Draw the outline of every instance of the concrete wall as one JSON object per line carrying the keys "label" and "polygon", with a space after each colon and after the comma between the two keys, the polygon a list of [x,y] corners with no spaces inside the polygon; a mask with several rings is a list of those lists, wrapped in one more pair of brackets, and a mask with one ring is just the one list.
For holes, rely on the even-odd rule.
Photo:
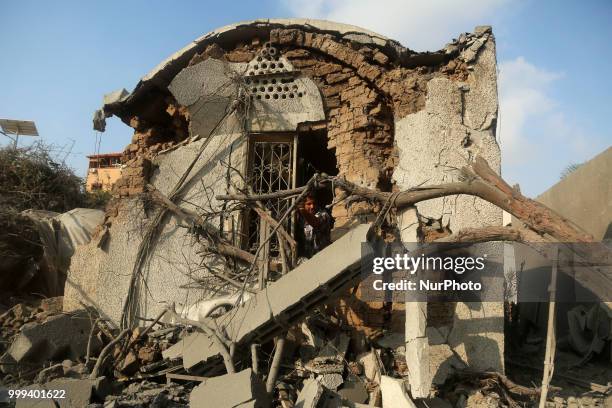
{"label": "concrete wall", "polygon": [[[96,306],[105,317],[116,323],[120,321],[124,302],[130,286],[132,271],[138,255],[138,249],[146,229],[153,219],[156,212],[145,206],[141,198],[128,198],[122,200],[119,211],[113,222],[107,237],[95,239],[89,244],[79,248],[73,258],[65,287],[64,310],[73,310],[81,307],[81,302]],[[179,305],[188,305],[211,296],[206,290],[182,288],[207,275],[204,271],[193,268],[201,262],[201,256],[195,253],[200,248],[186,228],[180,226],[174,216],[167,216],[162,223],[159,238],[154,245],[154,253],[142,269],[142,275],[146,281],[138,290],[139,316],[154,316],[173,301]],[[245,138],[240,134],[222,134],[214,135],[203,151],[201,158],[191,172],[191,180],[186,183],[181,206],[194,210],[198,205],[219,210],[222,204],[214,199],[209,203],[209,197],[227,192],[226,168],[221,162],[241,163],[245,161],[246,147]],[[151,178],[150,183],[167,195],[206,142],[204,139],[160,155],[153,161],[157,168]],[[208,259],[208,264],[214,268],[216,259]]]}
{"label": "concrete wall", "polygon": [[[608,148],[584,164],[537,197],[539,201],[576,224],[594,237],[595,241],[612,240],[612,168],[612,148]],[[523,245],[514,245],[512,256],[513,267],[523,271],[518,287],[519,295],[526,302],[519,305],[521,318],[532,322],[541,336],[546,334],[547,308],[535,302],[545,296],[550,280],[551,263],[532,249]],[[578,300],[583,296],[591,297],[591,292],[561,273],[558,277],[558,286],[567,300],[575,296]],[[569,330],[567,314],[578,303],[568,302],[558,302],[556,327],[558,336],[566,335]],[[525,290],[530,294],[538,289],[540,297],[526,295]],[[512,224],[521,224],[516,218],[512,217]],[[606,303],[610,311],[611,303]]]}
{"label": "concrete wall", "polygon": [[[465,50],[461,57],[471,65],[471,71],[465,83],[442,77],[435,78],[428,82],[425,109],[405,117],[395,122],[395,139],[399,153],[399,161],[392,178],[402,190],[412,188],[424,184],[433,185],[457,180],[457,169],[469,163],[475,155],[482,155],[494,170],[500,171],[500,150],[495,138],[495,126],[498,105],[497,98],[495,45],[492,34],[484,34],[478,47]],[[439,325],[434,315],[428,316],[428,325],[445,334],[441,341],[429,344],[429,358],[431,365],[431,377],[435,383],[443,382],[451,368],[465,364],[476,369],[492,369],[503,372],[504,366],[504,322],[502,301],[481,303],[458,303],[453,306],[452,324]],[[416,205],[419,215],[440,220],[454,232],[466,227],[502,225],[502,210],[480,199],[467,196],[452,196],[422,202]]]}
{"label": "concrete wall", "polygon": [[[255,64],[233,63],[212,58],[208,58],[181,71],[170,83],[169,89],[177,101],[189,111],[189,132],[192,142],[156,155],[152,163],[153,172],[148,181],[168,197],[193,160],[197,160],[181,190],[181,206],[196,212],[222,212],[224,203],[217,201],[214,196],[228,192],[232,185],[243,184],[237,172],[228,172],[228,164],[244,173],[248,159],[248,131],[295,131],[299,123],[324,120],[322,99],[312,79],[292,76],[286,90],[277,88],[281,84],[266,83],[265,89],[253,91],[252,109],[246,111],[235,104],[241,99],[239,88],[248,81],[250,86],[257,86],[248,76]],[[187,306],[204,299],[221,296],[229,292],[216,292],[212,286],[208,289],[190,289],[185,287],[201,279],[211,277],[204,268],[197,268],[202,262],[202,256],[196,253],[202,247],[185,228],[181,227],[174,216],[168,215],[162,221],[159,237],[151,245],[151,254],[140,271],[140,285],[130,287],[134,266],[144,234],[159,209],[150,210],[139,197],[122,199],[120,212],[114,219],[106,242],[100,244],[94,243],[80,249],[73,259],[65,292],[65,310],[80,308],[80,302],[95,305],[105,317],[116,323],[120,321],[128,291],[132,291],[138,300],[138,315],[153,317],[170,303]],[[239,214],[226,213],[212,220],[219,229],[240,225]],[[209,269],[221,265],[220,260],[212,256],[204,260]],[[294,70],[287,60],[283,60],[284,73]],[[264,81],[267,71],[257,72],[259,81]]]}
{"label": "concrete wall", "polygon": [[573,222],[592,235],[598,241],[605,238],[612,239],[612,146],[582,165],[553,186],[537,197],[537,200]]}

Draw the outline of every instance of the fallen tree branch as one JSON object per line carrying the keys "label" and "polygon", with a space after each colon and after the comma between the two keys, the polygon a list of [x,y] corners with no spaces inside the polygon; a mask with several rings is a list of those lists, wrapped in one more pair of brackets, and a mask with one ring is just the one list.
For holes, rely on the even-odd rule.
{"label": "fallen tree branch", "polygon": [[495,379],[500,383],[510,392],[516,395],[529,396],[540,396],[540,389],[526,387],[515,383],[507,377],[499,372],[489,371],[480,372],[468,369],[457,371],[457,375],[461,378],[464,378],[469,380],[480,379]]}
{"label": "fallen tree branch", "polygon": [[176,215],[180,220],[201,228],[206,231],[209,236],[213,237],[213,245],[212,249],[221,255],[228,256],[238,259],[250,264],[255,261],[255,256],[248,252],[223,241],[219,235],[217,230],[206,222],[194,212],[179,206],[172,201],[152,185],[148,184],[147,189],[151,195],[152,199],[159,204],[163,206],[169,211]]}
{"label": "fallen tree branch", "polygon": [[[281,226],[286,217],[290,215],[298,204],[306,195],[319,178],[319,174],[314,174],[311,178],[306,184],[304,189],[298,197],[294,201],[285,212],[278,221],[277,225],[268,236],[264,242],[260,242],[258,247],[254,256],[256,261],[261,251],[267,244],[270,240],[272,236],[276,233]],[[255,266],[255,262],[252,262],[247,274],[247,279],[245,279],[244,286],[245,286],[248,279],[252,273]]]}
{"label": "fallen tree branch", "polygon": [[262,207],[257,206],[253,209],[259,216],[267,222],[274,228],[278,228],[277,233],[281,235],[289,244],[294,251],[297,247],[297,243],[285,229],[266,211]]}
{"label": "fallen tree branch", "polygon": [[96,318],[96,319],[91,326],[90,332],[88,338],[87,346],[86,351],[85,365],[88,367],[91,356],[91,352],[92,340],[94,336],[96,329],[98,329],[98,323],[103,319],[99,318]]}
{"label": "fallen tree branch", "polygon": [[235,367],[230,352],[230,347],[228,347],[217,332],[217,331],[211,328],[203,322],[195,321],[181,317],[174,309],[174,305],[172,308],[168,308],[167,312],[174,318],[176,322],[187,325],[191,325],[198,328],[211,338],[217,347],[221,356],[222,356],[227,373],[235,373]]}
{"label": "fallen tree branch", "polygon": [[[493,204],[515,216],[540,235],[548,234],[560,242],[593,242],[593,237],[571,222],[540,203],[524,196],[518,191],[509,186],[504,180],[491,169],[484,158],[477,156],[471,164],[461,169],[462,181],[430,186],[422,186],[397,193],[383,192],[360,186],[338,177],[328,177],[320,182],[333,182],[335,187],[339,187],[353,194],[369,199],[385,202],[390,199],[392,194],[397,194],[392,205],[398,208],[411,206],[422,201],[453,195],[459,195],[464,194],[478,197]],[[281,191],[264,195],[218,195],[216,199],[227,200],[254,201],[275,198],[281,198],[303,193],[307,186]]]}
{"label": "fallen tree branch", "polygon": [[547,243],[551,242],[532,231],[522,228],[503,226],[487,226],[489,227],[471,228],[466,228],[445,237],[437,239],[432,242],[439,243],[459,243],[463,242],[476,243],[495,241],[513,241],[527,244],[536,242]]}
{"label": "fallen tree branch", "polygon": [[266,390],[268,394],[272,395],[275,387],[278,374],[282,357],[284,350],[285,341],[285,337],[286,336],[282,335],[277,337],[275,353],[272,362],[266,382]]}
{"label": "fallen tree branch", "polygon": [[112,341],[107,344],[101,352],[91,373],[89,377],[91,379],[95,379],[99,377],[102,369],[103,369],[104,362],[106,358],[111,351],[113,347],[117,344],[127,335],[132,331],[129,329],[125,329],[117,335]]}
{"label": "fallen tree branch", "polygon": [[[569,263],[564,263],[561,270],[566,274],[569,269],[580,284],[601,298],[605,298],[606,294],[612,292],[612,278],[609,272],[612,263],[610,250],[604,244],[596,243],[563,243],[548,239],[531,230],[515,227],[488,226],[477,228],[466,228],[450,235],[430,242],[434,244],[443,243],[477,243],[495,241],[511,241],[524,244],[540,254],[544,258],[552,260],[549,252],[550,244],[557,244],[560,250],[573,255]],[[435,251],[437,247],[432,246],[430,250]],[[427,246],[422,251],[428,251]]]}
{"label": "fallen tree branch", "polygon": [[592,242],[593,238],[571,222],[543,205],[522,195],[517,191],[513,189],[491,170],[486,161],[478,156],[471,165],[464,167],[462,171],[465,181],[442,184],[434,186],[424,186],[397,193],[382,192],[359,186],[342,179],[334,178],[334,185],[355,194],[367,198],[385,202],[390,199],[392,194],[396,194],[393,205],[398,208],[408,207],[423,201],[446,196],[463,194],[475,196],[491,203],[515,216],[540,235],[548,234],[560,242]]}

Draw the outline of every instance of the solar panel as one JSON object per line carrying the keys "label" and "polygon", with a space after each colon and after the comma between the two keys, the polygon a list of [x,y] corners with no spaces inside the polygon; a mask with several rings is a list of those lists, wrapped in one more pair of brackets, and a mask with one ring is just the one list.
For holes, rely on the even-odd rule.
{"label": "solar panel", "polygon": [[39,136],[35,123],[32,121],[28,121],[5,119],[0,119],[0,126],[3,132],[7,134],[22,136]]}

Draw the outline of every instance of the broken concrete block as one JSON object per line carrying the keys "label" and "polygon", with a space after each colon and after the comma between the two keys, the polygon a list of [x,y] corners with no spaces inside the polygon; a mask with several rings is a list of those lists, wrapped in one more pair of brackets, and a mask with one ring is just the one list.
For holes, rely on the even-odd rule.
{"label": "broken concrete block", "polygon": [[378,361],[379,357],[374,353],[381,353],[377,350],[373,350],[357,357],[358,361],[363,365],[364,370],[364,374],[367,380],[377,382],[375,383],[380,383],[380,370]]}
{"label": "broken concrete block", "polygon": [[184,368],[189,371],[199,364],[207,361],[211,358],[217,356],[219,351],[214,341],[210,337],[203,333],[195,332],[182,339],[174,345],[162,352],[163,359],[173,359],[182,357]]}
{"label": "broken concrete block", "polygon": [[365,386],[365,382],[360,378],[353,375],[349,375],[344,382],[343,386],[339,391],[338,389],[338,394],[344,399],[356,403],[363,403],[368,400],[369,395],[367,390]]}
{"label": "broken concrete block", "polygon": [[168,88],[181,105],[188,107],[190,114],[190,134],[206,137],[215,129],[217,125],[226,114],[231,103],[238,95],[238,87],[236,81],[230,80],[233,73],[228,64],[219,60],[210,58],[202,62],[185,68],[175,76]]}
{"label": "broken concrete block", "polygon": [[400,379],[396,379],[388,376],[381,376],[381,384],[382,400],[384,408],[416,408],[416,406],[408,394],[405,387],[404,381]]}
{"label": "broken concrete block", "polygon": [[406,302],[406,324],[405,328],[406,344],[406,362],[408,367],[410,387],[413,397],[418,398],[424,398],[428,396],[431,386],[431,379],[429,367],[429,344],[426,336],[427,332],[427,302]]}
{"label": "broken concrete block", "polygon": [[208,379],[192,390],[190,397],[190,407],[195,408],[217,408],[246,407],[250,406],[257,407],[262,407],[267,406],[268,400],[268,396],[266,392],[265,385],[257,375],[250,368],[239,372]]}
{"label": "broken concrete block", "polygon": [[124,100],[129,96],[129,92],[126,89],[122,88],[109,93],[104,95],[103,100],[103,105],[111,104],[120,102]]}
{"label": "broken concrete block", "polygon": [[344,381],[342,375],[337,373],[330,373],[328,374],[324,374],[317,377],[317,379],[326,389],[335,391]]}
{"label": "broken concrete block", "polygon": [[326,344],[320,351],[317,356],[314,360],[323,362],[330,361],[343,362],[350,340],[348,336],[343,333],[341,333]]}
{"label": "broken concrete block", "polygon": [[[21,332],[15,339],[0,361],[5,362],[13,361],[18,363],[25,362],[32,364],[41,364],[47,361],[67,358],[75,360],[85,355],[87,351],[87,344],[92,323],[86,312],[82,311],[77,313],[52,316],[42,323],[29,323],[23,326]],[[15,365],[1,365],[3,372],[15,372]],[[100,340],[94,337],[92,343],[94,351],[101,346]]]}
{"label": "broken concrete block", "polygon": [[302,389],[298,395],[295,406],[295,408],[316,408],[319,403],[324,392],[323,386],[316,380],[311,378],[304,381],[304,384]]}
{"label": "broken concrete block", "polygon": [[341,333],[326,344],[312,360],[305,364],[305,368],[308,370],[318,374],[323,374],[342,373],[344,370],[344,360],[350,339],[349,337],[342,333]]}
{"label": "broken concrete block", "polygon": [[[288,323],[296,320],[310,309],[328,299],[343,288],[359,279],[361,258],[369,254],[362,254],[362,243],[367,242],[367,233],[370,227],[365,223],[354,228],[341,238],[330,245],[257,294],[247,302],[234,309],[232,313],[217,319],[218,323],[225,328],[230,337],[238,342],[248,342],[250,338],[254,338],[259,331],[272,332],[270,325],[279,321]],[[300,285],[295,285],[296,281],[300,281]]]}
{"label": "broken concrete block", "polygon": [[344,363],[335,363],[331,362],[325,363],[318,363],[311,361],[304,365],[304,369],[305,369],[313,373],[321,375],[337,373],[342,373],[344,370]]}

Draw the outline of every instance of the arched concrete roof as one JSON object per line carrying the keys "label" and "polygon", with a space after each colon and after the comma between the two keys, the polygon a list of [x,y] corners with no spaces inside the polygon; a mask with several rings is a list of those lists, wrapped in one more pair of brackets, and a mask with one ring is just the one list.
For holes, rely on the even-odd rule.
{"label": "arched concrete roof", "polygon": [[402,65],[410,58],[415,65],[418,61],[425,63],[427,59],[437,61],[443,59],[445,54],[443,50],[433,53],[416,53],[404,47],[398,42],[376,33],[357,26],[323,20],[298,18],[294,19],[260,19],[235,23],[214,30],[198,38],[170,56],[163,61],[141,79],[130,94],[118,96],[108,94],[102,109],[107,117],[111,114],[115,114],[121,117],[121,112],[127,110],[151,89],[165,89],[176,75],[187,66],[193,56],[204,51],[211,43],[216,43],[222,47],[231,48],[236,44],[254,37],[266,38],[271,30],[277,28],[296,28],[305,31],[322,33],[331,35],[337,39],[363,44],[377,49],[388,56],[391,61],[395,61]]}
{"label": "arched concrete roof", "polygon": [[188,55],[193,56],[195,50],[201,48],[202,45],[207,45],[215,41],[221,40],[225,37],[234,40],[245,39],[257,33],[258,29],[266,28],[268,29],[280,27],[292,28],[290,27],[310,28],[314,31],[326,32],[349,38],[354,41],[381,47],[386,47],[390,40],[386,37],[371,31],[356,26],[323,20],[313,19],[258,19],[227,25],[214,30],[198,38],[163,61],[149,73],[142,78],[142,81],[152,80],[169,65],[180,60],[183,56]]}

